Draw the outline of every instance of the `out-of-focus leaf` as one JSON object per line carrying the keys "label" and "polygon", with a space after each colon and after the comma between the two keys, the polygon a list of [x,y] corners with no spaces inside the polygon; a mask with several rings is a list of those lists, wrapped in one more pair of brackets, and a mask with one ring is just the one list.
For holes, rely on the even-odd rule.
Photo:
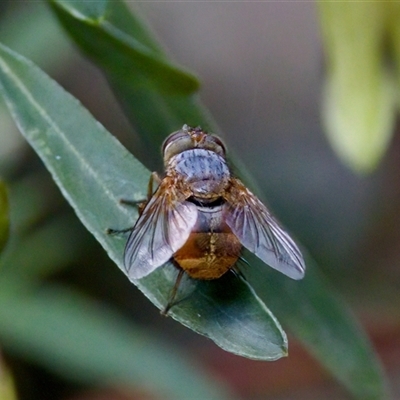
{"label": "out-of-focus leaf", "polygon": [[6,366],[2,361],[0,358],[0,399],[3,400],[17,400],[17,397],[12,377],[10,372],[6,367]]}
{"label": "out-of-focus leaf", "polygon": [[[394,62],[393,63],[394,70],[396,82],[396,92],[399,93],[400,91],[400,26],[399,22],[400,18],[400,3],[393,1],[391,2],[387,2],[386,5],[388,12],[389,47],[393,55]],[[399,111],[399,100],[397,106]]]}
{"label": "out-of-focus leaf", "polygon": [[6,276],[18,276],[18,279],[35,283],[40,279],[63,268],[73,261],[86,250],[90,245],[83,235],[84,231],[77,226],[78,221],[70,214],[60,217],[58,217],[31,231],[22,237],[14,236],[0,260],[0,268],[2,280]]}
{"label": "out-of-focus leaf", "polygon": [[[30,62],[1,46],[0,51],[0,89],[21,131],[42,159],[65,196],[73,207],[81,220],[99,241],[119,267],[124,271],[123,259],[124,238],[112,237],[104,232],[109,227],[125,227],[134,221],[137,212],[118,204],[121,198],[144,199],[149,172],[136,160],[71,96]],[[287,354],[287,340],[277,321],[248,285],[230,273],[225,278],[209,282],[186,280],[182,286],[186,298],[170,310],[171,316],[197,332],[209,337],[226,350],[251,358],[274,360]],[[134,282],[154,304],[162,310],[168,302],[171,290],[174,285],[177,270],[171,263],[145,278]]]}
{"label": "out-of-focus leaf", "polygon": [[[43,220],[53,211],[55,207],[60,206],[63,199],[53,182],[49,177],[44,175],[43,172],[33,171],[32,173],[28,173],[11,184],[9,192],[10,202],[10,218],[12,222],[13,231],[19,235],[30,229],[36,224]],[[47,194],[43,197],[43,192]]]}
{"label": "out-of-focus leaf", "polygon": [[72,46],[66,39],[61,27],[57,23],[47,6],[42,2],[32,1],[34,2],[24,2],[23,7],[9,7],[9,11],[3,14],[0,26],[0,42],[17,51],[47,70],[55,70],[59,73],[70,65]]}
{"label": "out-of-focus leaf", "polygon": [[[66,39],[63,31],[52,14],[47,5],[39,1],[24,2],[22,7],[8,7],[1,16],[0,27],[0,42],[17,51],[35,62],[46,71],[57,71],[58,75],[67,69],[71,63],[73,52],[70,42]],[[13,166],[19,162],[20,158],[16,156],[23,146],[24,142],[20,135],[16,134],[15,125],[2,101],[0,101],[0,171],[6,174]]]}
{"label": "out-of-focus leaf", "polygon": [[160,47],[138,18],[132,15],[124,3],[119,0],[99,0],[95,12],[84,2],[49,0],[58,18],[77,44],[105,73],[119,100],[125,109],[127,117],[131,120],[145,142],[149,157],[147,163],[153,154],[159,155],[159,147],[167,134],[181,128],[185,123],[194,126],[200,125],[205,129],[211,128],[210,117],[206,111],[200,107],[197,97],[193,93],[199,85],[192,76],[170,64]]}
{"label": "out-of-focus leaf", "polygon": [[395,101],[393,81],[386,66],[385,49],[387,15],[386,10],[388,4],[384,2],[331,2],[319,1],[320,17],[326,55],[326,79],[323,102],[323,116],[327,134],[332,146],[343,161],[357,172],[368,172],[375,168],[385,152],[393,132],[395,117]]}
{"label": "out-of-focus leaf", "polygon": [[7,242],[9,233],[9,213],[8,198],[7,191],[5,183],[0,180],[0,254],[4,247]]}
{"label": "out-of-focus leaf", "polygon": [[[55,205],[54,197],[63,200],[59,193],[51,193],[57,191],[56,187],[48,177],[46,182],[42,174],[35,173],[27,175],[10,185],[9,191],[10,207],[10,219],[12,223],[13,233],[0,259],[0,269],[1,281],[9,276],[15,276],[23,287],[38,283],[39,280],[62,269],[71,263],[94,243],[91,236],[87,235],[71,212],[45,220],[49,212],[49,204]],[[45,197],[39,194],[38,187],[46,193]]]}
{"label": "out-of-focus leaf", "polygon": [[[252,267],[244,270],[245,275],[260,296],[274,311],[282,322],[305,344],[311,354],[323,362],[324,366],[359,400],[380,400],[389,399],[388,388],[380,362],[377,358],[365,334],[353,315],[347,311],[345,307],[319,273],[315,264],[311,257],[306,258],[308,271],[303,281],[290,280],[269,269],[253,255],[247,252],[245,257]],[[264,279],[260,279],[260,275],[264,275]]]}
{"label": "out-of-focus leaf", "polygon": [[232,398],[224,387],[214,381],[193,365],[188,358],[180,354],[178,350],[170,348],[148,332],[144,332],[117,313],[103,305],[97,304],[71,290],[67,290],[60,287],[43,287],[37,291],[25,290],[17,295],[12,289],[14,282],[7,280],[7,285],[1,283],[0,298],[0,339],[6,349],[29,359],[63,375],[81,382],[105,385],[112,384],[143,388],[163,399],[179,399],[186,400],[190,398],[224,400]]}

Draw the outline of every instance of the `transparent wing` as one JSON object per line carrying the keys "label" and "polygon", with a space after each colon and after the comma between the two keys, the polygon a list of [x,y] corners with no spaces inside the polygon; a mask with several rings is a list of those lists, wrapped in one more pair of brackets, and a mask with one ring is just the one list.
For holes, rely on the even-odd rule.
{"label": "transparent wing", "polygon": [[180,249],[187,240],[192,229],[197,219],[197,209],[195,205],[186,201],[184,197],[178,195],[174,189],[167,189],[174,186],[166,179],[164,179],[155,193],[145,207],[134,227],[128,239],[125,249],[124,259],[126,271],[129,277],[133,279],[139,279],[147,275],[168,261],[176,251]]}
{"label": "transparent wing", "polygon": [[294,279],[299,279],[303,278],[305,271],[305,264],[301,253],[297,246],[287,233],[283,230],[261,201],[253,194],[237,179],[232,179],[232,185],[224,197],[226,201],[224,207],[224,211],[227,224],[243,245],[267,264],[273,268]]}

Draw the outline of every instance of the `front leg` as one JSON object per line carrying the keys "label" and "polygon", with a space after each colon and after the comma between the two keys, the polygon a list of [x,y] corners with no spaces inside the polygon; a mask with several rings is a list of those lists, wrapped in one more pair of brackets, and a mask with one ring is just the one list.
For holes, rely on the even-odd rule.
{"label": "front leg", "polygon": [[[136,200],[120,199],[119,203],[129,206],[137,207],[138,209],[139,215],[141,215],[146,205],[151,198],[154,192],[153,186],[156,182],[157,186],[161,183],[161,179],[157,172],[152,172],[150,176],[148,185],[147,194],[147,200]],[[106,233],[109,234],[120,234],[132,231],[135,226],[123,229],[119,229],[107,228]]]}

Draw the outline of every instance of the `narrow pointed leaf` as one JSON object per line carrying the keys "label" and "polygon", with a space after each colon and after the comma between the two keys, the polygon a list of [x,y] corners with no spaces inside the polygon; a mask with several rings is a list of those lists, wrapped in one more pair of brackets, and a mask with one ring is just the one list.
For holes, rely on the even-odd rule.
{"label": "narrow pointed leaf", "polygon": [[[107,235],[105,230],[110,227],[124,228],[134,223],[137,213],[134,209],[123,206],[118,201],[123,198],[141,199],[145,197],[147,183],[150,173],[113,137],[85,110],[81,104],[30,62],[2,46],[0,52],[0,90],[20,130],[42,159],[66,198],[74,208],[80,219],[93,234],[124,273],[122,257],[126,238]],[[182,287],[186,299],[171,309],[171,316],[197,332],[209,337],[226,350],[251,358],[274,360],[287,354],[286,336],[273,316],[248,285],[231,274],[222,280],[207,282],[188,280]],[[176,278],[176,269],[170,263],[144,279],[134,282],[152,302],[162,309],[167,303]],[[229,288],[229,295],[223,295],[224,287]]]}
{"label": "narrow pointed leaf", "polygon": [[[134,21],[131,27],[126,31],[113,23],[113,18],[125,16],[125,19],[130,15],[124,4],[117,2],[111,8],[108,1],[101,0],[94,2],[78,2],[71,0],[49,1],[65,27],[76,35],[77,43],[97,61],[102,63],[105,67],[125,80],[132,78],[138,86],[143,85],[142,78],[146,82],[152,82],[163,91],[168,93],[172,90],[177,93],[184,94],[191,94],[199,88],[199,81],[192,75],[172,65],[159,49],[146,40],[143,34],[143,29],[138,21]],[[109,56],[110,50],[118,49],[118,63],[111,62]],[[129,33],[133,30],[138,35],[138,39]]]}

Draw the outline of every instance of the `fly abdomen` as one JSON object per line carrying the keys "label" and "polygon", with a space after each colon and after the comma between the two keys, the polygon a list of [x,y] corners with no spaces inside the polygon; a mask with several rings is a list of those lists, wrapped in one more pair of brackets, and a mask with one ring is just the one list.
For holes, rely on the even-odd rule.
{"label": "fly abdomen", "polygon": [[234,266],[239,258],[242,246],[234,234],[230,232],[206,233],[192,232],[184,246],[174,254],[174,260],[188,275],[195,279],[201,279],[206,280],[219,278]]}
{"label": "fly abdomen", "polygon": [[176,263],[191,277],[197,279],[216,279],[224,274],[235,265],[240,255],[242,247],[241,243],[224,221],[223,216],[223,206],[217,206],[213,208],[203,207],[198,207],[198,217],[196,223],[183,247],[176,252],[173,257]]}

